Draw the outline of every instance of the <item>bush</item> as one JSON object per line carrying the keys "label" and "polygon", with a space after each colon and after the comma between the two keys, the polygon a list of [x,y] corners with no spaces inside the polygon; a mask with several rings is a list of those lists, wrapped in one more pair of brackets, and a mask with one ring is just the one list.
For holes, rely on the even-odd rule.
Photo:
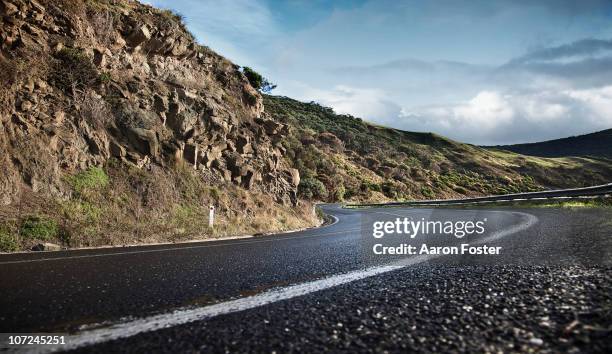
{"label": "bush", "polygon": [[243,67],[243,72],[246,77],[251,85],[256,89],[265,93],[269,93],[278,86],[272,83],[261,75],[249,67]]}
{"label": "bush", "polygon": [[111,73],[104,72],[99,75],[99,81],[102,83],[106,83],[110,82],[112,78],[110,74]]}
{"label": "bush", "polygon": [[95,91],[91,90],[86,90],[82,91],[78,91],[74,93],[74,100],[78,105],[78,111],[84,119],[96,129],[102,129],[108,126],[112,117],[112,113],[106,101],[96,95]]}
{"label": "bush", "polygon": [[76,90],[82,90],[94,84],[99,80],[99,76],[95,67],[83,50],[76,48],[64,48],[57,53],[57,61],[51,78],[55,85],[60,88],[65,92],[69,91],[74,94]]}
{"label": "bush", "polygon": [[304,178],[300,183],[298,187],[298,193],[303,197],[307,199],[317,199],[322,200],[328,198],[328,193],[327,189],[323,183],[317,179],[313,178]]}
{"label": "bush", "polygon": [[380,187],[384,195],[392,199],[396,199],[398,195],[398,194],[394,185],[390,182],[383,182]]}
{"label": "bush", "polygon": [[41,240],[46,241],[54,239],[58,234],[58,226],[56,221],[51,219],[35,216],[28,216],[22,223],[20,229],[20,235],[26,239],[35,240]]}
{"label": "bush", "polygon": [[4,226],[0,226],[0,252],[14,252],[19,250],[20,246],[16,236],[12,234],[9,228]]}
{"label": "bush", "polygon": [[373,183],[369,181],[362,181],[362,182],[360,186],[361,191],[365,192],[370,191],[381,192],[382,190],[380,185],[376,183]]}
{"label": "bush", "polygon": [[74,175],[69,178],[69,182],[75,191],[79,194],[89,191],[93,191],[102,189],[108,185],[110,180],[108,176],[102,168],[96,167],[95,166],[87,169]]}
{"label": "bush", "polygon": [[433,199],[435,195],[433,191],[429,187],[425,186],[424,185],[421,189],[421,194],[427,198],[432,199]]}
{"label": "bush", "polygon": [[334,197],[335,201],[339,201],[340,202],[344,201],[344,200],[346,193],[346,189],[344,185],[345,184],[339,183],[341,184],[337,185],[334,193]]}

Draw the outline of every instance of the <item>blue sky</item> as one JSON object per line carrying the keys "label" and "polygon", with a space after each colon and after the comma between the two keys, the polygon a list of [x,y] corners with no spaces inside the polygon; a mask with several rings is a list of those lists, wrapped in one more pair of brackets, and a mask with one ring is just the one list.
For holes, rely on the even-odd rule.
{"label": "blue sky", "polygon": [[184,15],[188,27],[199,41],[239,64],[253,67],[279,85],[274,93],[330,106],[340,113],[349,113],[376,123],[412,131],[432,131],[461,141],[478,144],[500,144],[535,141],[585,133],[612,127],[612,0],[462,1],[451,0],[423,1],[223,0],[148,0],[154,6],[172,9]]}

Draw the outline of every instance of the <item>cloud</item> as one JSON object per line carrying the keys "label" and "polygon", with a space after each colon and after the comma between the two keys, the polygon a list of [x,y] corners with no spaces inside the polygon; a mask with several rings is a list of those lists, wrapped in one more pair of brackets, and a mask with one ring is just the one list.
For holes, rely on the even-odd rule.
{"label": "cloud", "polygon": [[360,117],[376,117],[374,120],[378,123],[391,125],[400,113],[401,107],[395,103],[386,98],[388,95],[383,90],[374,88],[361,88],[344,85],[338,85],[330,89],[317,89],[300,82],[293,83],[292,91],[299,92],[295,97],[307,101],[314,101],[323,105],[333,108],[336,113],[341,114],[348,114]]}
{"label": "cloud", "polygon": [[483,91],[470,100],[466,104],[458,105],[452,109],[451,116],[456,118],[461,122],[468,124],[473,128],[486,129],[492,129],[499,125],[503,125],[511,121],[515,113],[513,107],[503,96],[496,92]]}
{"label": "cloud", "polygon": [[565,91],[564,94],[578,102],[582,103],[585,109],[587,109],[592,120],[600,121],[605,125],[612,125],[612,86],[607,86],[602,88],[596,89],[577,90],[571,91]]}
{"label": "cloud", "polygon": [[612,127],[612,85],[599,88],[580,90],[548,91],[534,93],[504,94],[497,92],[483,91],[467,101],[452,105],[431,106],[402,110],[400,126],[408,130],[433,131],[463,141],[468,141],[479,144],[492,145],[531,141],[537,141],[585,133]]}
{"label": "cloud", "polygon": [[478,75],[492,70],[493,66],[472,64],[458,61],[441,60],[433,61],[427,61],[414,58],[404,58],[390,61],[380,64],[365,66],[348,66],[335,68],[333,71],[338,74],[350,74],[350,75],[367,73],[368,74],[378,74],[388,72],[417,72],[438,73],[459,72],[471,75]]}
{"label": "cloud", "polygon": [[523,56],[514,59],[509,62],[508,66],[519,65],[531,62],[548,61],[557,60],[566,58],[577,57],[592,56],[601,52],[612,51],[612,40],[596,39],[583,39],[571,43],[554,47],[544,48],[533,51]]}

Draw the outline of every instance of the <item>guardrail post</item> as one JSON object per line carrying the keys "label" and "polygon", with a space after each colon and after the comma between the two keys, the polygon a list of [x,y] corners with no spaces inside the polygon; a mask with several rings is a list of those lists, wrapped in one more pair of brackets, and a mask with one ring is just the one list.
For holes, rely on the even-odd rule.
{"label": "guardrail post", "polygon": [[210,205],[209,208],[209,216],[208,225],[211,229],[214,225],[214,213],[215,207],[212,205]]}

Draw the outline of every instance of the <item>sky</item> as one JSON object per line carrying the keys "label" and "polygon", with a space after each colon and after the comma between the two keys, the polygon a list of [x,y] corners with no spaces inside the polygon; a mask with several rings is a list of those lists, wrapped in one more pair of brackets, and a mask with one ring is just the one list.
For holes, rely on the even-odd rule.
{"label": "sky", "polygon": [[200,42],[242,66],[250,66],[278,85],[273,94],[286,96],[307,102],[314,101],[333,108],[337,113],[350,114],[375,123],[405,130],[432,132],[471,144],[490,145],[532,142],[581,134],[612,128],[612,0],[436,0],[432,1],[304,0],[146,0],[153,6],[171,9],[183,15],[188,28]]}

